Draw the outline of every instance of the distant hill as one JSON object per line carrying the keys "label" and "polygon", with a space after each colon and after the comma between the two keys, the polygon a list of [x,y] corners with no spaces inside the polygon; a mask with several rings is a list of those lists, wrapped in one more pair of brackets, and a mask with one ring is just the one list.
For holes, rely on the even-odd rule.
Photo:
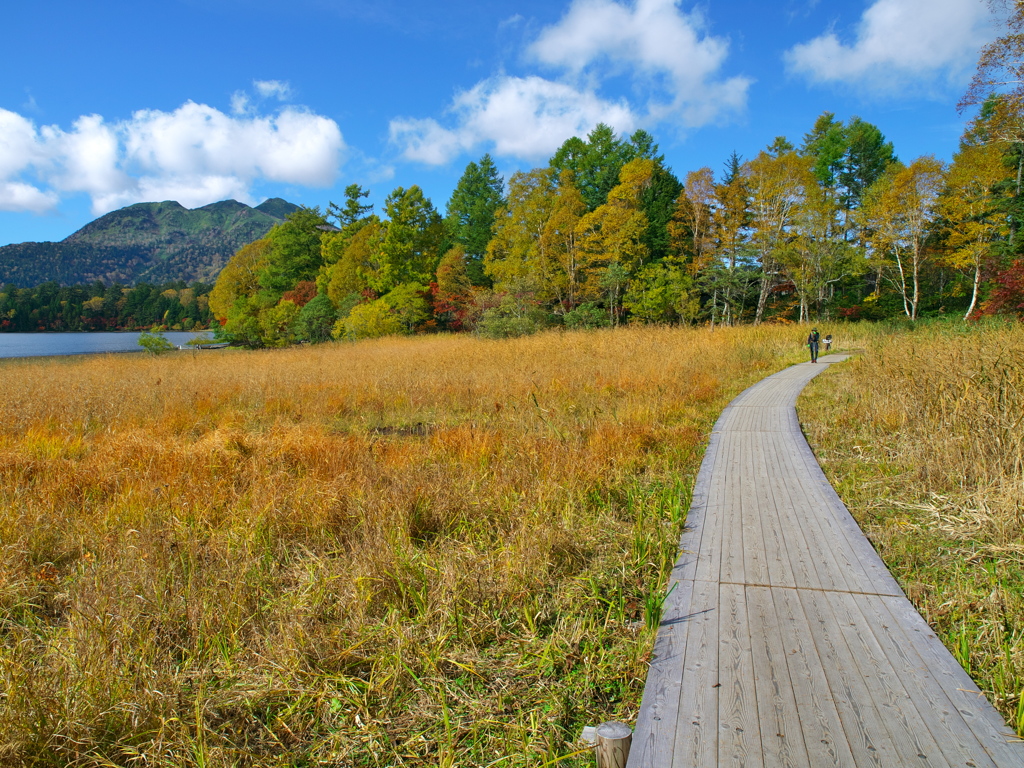
{"label": "distant hill", "polygon": [[262,237],[274,226],[300,207],[279,198],[272,198],[254,208],[234,200],[228,200],[189,210],[174,201],[135,204],[100,217],[60,242],[22,243],[0,247],[0,284],[12,283],[22,287],[31,287],[50,281],[71,285],[100,281],[128,285],[144,282],[162,283],[174,280],[213,282],[229,258],[242,246]]}

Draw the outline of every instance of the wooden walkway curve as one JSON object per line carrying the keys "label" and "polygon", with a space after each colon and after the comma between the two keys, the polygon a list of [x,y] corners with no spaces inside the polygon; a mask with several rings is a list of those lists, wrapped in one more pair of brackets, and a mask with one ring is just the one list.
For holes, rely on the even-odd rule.
{"label": "wooden walkway curve", "polygon": [[673,571],[628,762],[629,768],[917,766],[987,768],[1024,765],[1024,743],[1020,742],[911,605],[824,476],[800,430],[794,406],[798,394],[813,377],[845,356],[832,355],[782,371],[745,391],[728,406],[716,424],[696,482],[678,561]]}

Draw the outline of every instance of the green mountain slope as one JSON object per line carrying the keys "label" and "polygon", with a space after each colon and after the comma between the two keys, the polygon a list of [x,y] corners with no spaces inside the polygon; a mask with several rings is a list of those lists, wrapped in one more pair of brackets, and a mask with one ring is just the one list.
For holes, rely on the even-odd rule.
{"label": "green mountain slope", "polygon": [[225,263],[242,246],[257,239],[299,207],[275,197],[254,208],[232,199],[189,210],[174,201],[136,204],[102,216],[60,242],[24,243],[0,247],[0,284],[13,283],[21,287],[29,287],[52,281],[67,285],[98,281],[131,284],[143,282],[161,283],[176,280],[213,282]]}

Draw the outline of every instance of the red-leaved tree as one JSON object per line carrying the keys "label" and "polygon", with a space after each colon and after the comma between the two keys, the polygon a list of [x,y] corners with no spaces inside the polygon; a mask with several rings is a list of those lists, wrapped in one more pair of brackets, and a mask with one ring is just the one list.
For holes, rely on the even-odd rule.
{"label": "red-leaved tree", "polygon": [[317,296],[317,287],[315,281],[302,281],[297,283],[294,289],[285,292],[282,296],[282,300],[286,300],[290,301],[300,308]]}
{"label": "red-leaved tree", "polygon": [[1010,267],[996,275],[994,279],[995,286],[986,302],[982,305],[981,314],[989,315],[1000,314],[1013,314],[1024,317],[1024,260],[1015,260]]}

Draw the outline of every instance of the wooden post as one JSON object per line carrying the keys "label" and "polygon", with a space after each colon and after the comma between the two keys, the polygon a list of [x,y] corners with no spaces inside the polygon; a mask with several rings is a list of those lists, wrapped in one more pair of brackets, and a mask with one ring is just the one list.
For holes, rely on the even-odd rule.
{"label": "wooden post", "polygon": [[632,739],[632,731],[629,726],[621,722],[609,721],[598,726],[596,730],[597,741],[596,754],[597,768],[625,768],[629,753]]}

